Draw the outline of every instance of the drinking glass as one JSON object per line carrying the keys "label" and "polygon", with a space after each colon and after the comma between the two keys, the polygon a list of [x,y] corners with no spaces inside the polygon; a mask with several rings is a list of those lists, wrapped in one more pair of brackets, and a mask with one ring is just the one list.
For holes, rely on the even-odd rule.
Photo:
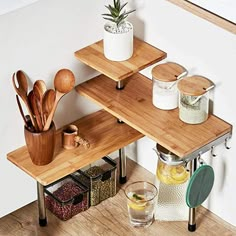
{"label": "drinking glass", "polygon": [[156,199],[158,192],[157,188],[152,184],[148,182],[144,181],[139,181],[129,184],[125,189],[125,193],[127,200],[128,213],[130,221],[131,224],[136,227],[147,227],[151,225],[153,221],[156,202]]}

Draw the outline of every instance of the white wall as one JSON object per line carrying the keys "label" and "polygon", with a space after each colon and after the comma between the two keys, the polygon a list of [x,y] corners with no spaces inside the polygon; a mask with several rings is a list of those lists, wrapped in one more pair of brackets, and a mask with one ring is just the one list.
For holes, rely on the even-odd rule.
{"label": "white wall", "polygon": [[[235,76],[236,48],[236,36],[170,3],[164,0],[132,0],[133,6],[137,8],[136,16],[132,16],[132,21],[135,26],[135,34],[151,44],[154,45],[167,52],[168,56],[167,61],[174,61],[183,65],[189,70],[189,74],[197,74],[205,76],[212,80],[217,86],[211,94],[213,102],[213,110],[214,114],[235,126],[236,124],[236,115],[234,102],[236,99],[236,93],[233,85]],[[212,159],[208,152],[203,157],[205,161],[213,166],[215,173],[215,181],[213,189],[209,198],[204,205],[223,219],[236,226],[236,220],[235,216],[236,210],[236,204],[234,200],[236,197],[236,192],[234,180],[236,179],[236,173],[235,169],[236,161],[235,157],[236,155],[236,139],[233,132],[230,150],[226,150],[223,145],[219,145],[215,150],[217,157]],[[144,138],[138,142],[138,153],[137,158],[140,163],[153,172],[156,164],[156,157],[151,148],[156,145],[153,141]],[[151,68],[144,70],[144,74],[151,77]]]}
{"label": "white wall", "polygon": [[[1,142],[0,147],[0,184],[1,188],[0,205],[0,217],[36,199],[36,185],[32,178],[6,160],[6,154],[11,151],[21,146],[25,145],[23,129],[23,121],[21,117],[16,103],[15,94],[11,79],[13,72],[20,69],[26,72],[29,77],[30,90],[35,80],[40,79],[44,80],[49,88],[53,88],[53,79],[56,72],[62,68],[68,68],[72,70],[76,76],[76,84],[95,75],[95,71],[85,66],[74,57],[74,52],[79,49],[102,38],[102,30],[103,20],[101,16],[101,10],[104,6],[99,1],[55,0],[40,0],[32,5],[4,15],[0,16],[0,95],[1,120],[0,125]],[[55,121],[57,128],[99,108],[92,103],[88,102],[85,98],[79,97],[75,91],[74,91],[62,98],[56,112]]]}
{"label": "white wall", "polygon": [[[28,203],[36,198],[36,189],[35,182],[28,176],[6,160],[6,154],[20,146],[24,145],[23,123],[16,106],[15,95],[11,81],[11,77],[14,71],[22,69],[30,76],[30,87],[36,79],[42,79],[46,81],[48,87],[53,87],[53,78],[57,70],[63,67],[67,67],[75,73],[77,84],[94,76],[97,72],[85,66],[74,58],[73,52],[102,38],[102,32],[103,20],[100,14],[104,12],[104,4],[98,1],[89,0],[85,1],[72,0],[68,1],[62,0],[40,0],[34,4],[6,15],[0,16],[0,76],[1,80],[0,91],[1,120],[0,127],[1,139],[0,156],[0,184],[1,188],[0,217]],[[191,74],[199,74],[207,77],[215,82],[216,87],[212,95],[214,102],[214,114],[235,125],[236,119],[232,101],[236,99],[233,86],[234,66],[236,59],[236,39],[234,35],[163,0],[130,0],[130,7],[134,7],[138,10],[130,18],[135,27],[135,35],[167,52],[169,61],[175,61],[186,67]],[[234,180],[236,176],[234,169],[236,162],[235,140],[234,135],[231,141],[232,148],[227,151],[221,146],[217,148],[217,158],[212,159],[205,155],[205,159],[214,167],[216,178],[215,185],[210,197],[205,206],[228,222],[236,226],[236,221],[234,216],[236,206],[233,200],[236,196]],[[94,104],[79,96],[73,91],[61,100],[55,116],[55,121],[58,128],[64,124],[98,109]],[[129,151],[137,153],[136,160],[149,170],[155,173],[156,157],[151,148],[156,144],[147,138],[143,138],[138,143],[137,150],[132,144]],[[150,68],[142,72],[150,77]],[[107,4],[108,0],[102,1]]]}

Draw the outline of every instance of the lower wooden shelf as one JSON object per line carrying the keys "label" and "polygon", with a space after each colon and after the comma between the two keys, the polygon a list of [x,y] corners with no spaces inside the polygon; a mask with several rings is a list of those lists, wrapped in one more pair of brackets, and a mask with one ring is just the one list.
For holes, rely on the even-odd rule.
{"label": "lower wooden shelf", "polygon": [[178,109],[171,110],[169,111],[161,110],[153,106],[152,101],[152,81],[139,73],[133,75],[126,80],[126,84],[124,90],[116,90],[116,82],[102,74],[75,87],[78,93],[87,97],[99,105],[111,114],[124,121],[124,122],[166,148],[180,157],[184,158],[192,153],[196,152],[203,147],[225,135],[232,132],[232,125],[226,122],[214,115],[210,115],[207,121],[201,124],[190,125],[181,121],[178,116]]}
{"label": "lower wooden shelf", "polygon": [[45,186],[99,159],[143,137],[143,135],[128,125],[123,123],[122,124],[118,123],[116,118],[103,110],[99,111],[84,117],[72,123],[78,126],[81,134],[85,136],[90,142],[90,148],[87,150],[80,146],[72,150],[66,150],[62,148],[62,133],[63,127],[57,131],[56,138],[56,147],[54,160],[46,166],[40,166],[34,165],[31,160],[26,145],[20,148],[7,154],[7,159],[38,181],[41,184]]}

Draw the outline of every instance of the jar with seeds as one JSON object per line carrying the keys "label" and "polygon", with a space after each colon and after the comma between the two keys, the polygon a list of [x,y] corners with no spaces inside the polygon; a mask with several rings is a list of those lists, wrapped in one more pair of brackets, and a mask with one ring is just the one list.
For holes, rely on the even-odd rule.
{"label": "jar with seeds", "polygon": [[214,87],[214,85],[211,81],[204,77],[200,76],[192,76],[190,77],[186,77],[179,82],[178,85],[178,89],[180,93],[179,100],[179,118],[184,122],[190,124],[197,124],[205,122],[208,118],[209,112],[209,95],[208,91]]}
{"label": "jar with seeds", "polygon": [[74,173],[73,172],[73,176],[85,185],[90,189],[90,206],[93,206],[98,204],[102,201],[106,199],[115,195],[116,193],[116,162],[114,162],[111,158],[107,157],[103,157],[103,158],[81,169]]}

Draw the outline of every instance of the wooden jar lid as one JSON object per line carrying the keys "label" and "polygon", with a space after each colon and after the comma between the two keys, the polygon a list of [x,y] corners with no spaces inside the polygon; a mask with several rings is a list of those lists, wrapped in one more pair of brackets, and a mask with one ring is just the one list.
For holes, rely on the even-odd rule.
{"label": "wooden jar lid", "polygon": [[171,62],[167,62],[167,63],[160,64],[156,66],[152,69],[152,74],[153,78],[154,78],[161,81],[165,82],[169,82],[176,81],[178,76],[185,71],[187,70],[182,66],[176,63]]}
{"label": "wooden jar lid", "polygon": [[213,83],[208,79],[204,77],[200,76],[193,76],[189,77],[186,77],[182,79],[182,80],[178,82],[177,86],[180,92],[186,95],[195,96],[199,96],[205,93],[206,93],[206,89],[210,87]]}

